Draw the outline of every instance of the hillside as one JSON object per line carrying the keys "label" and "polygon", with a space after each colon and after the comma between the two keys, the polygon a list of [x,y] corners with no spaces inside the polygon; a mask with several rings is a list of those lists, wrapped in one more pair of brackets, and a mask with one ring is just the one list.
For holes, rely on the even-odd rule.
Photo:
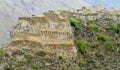
{"label": "hillside", "polygon": [[[47,17],[45,18],[50,20],[46,23],[51,25],[51,27],[46,25],[45,24],[44,22],[41,22],[40,19],[35,19],[33,20],[31,19],[38,17],[36,18],[41,18],[41,16],[34,16],[27,18],[28,17],[23,18],[24,22],[18,24],[17,26],[13,32],[13,36],[10,36],[16,39],[14,41],[11,37],[11,40],[9,44],[4,44],[0,50],[0,68],[4,70],[15,70],[13,69],[22,70],[28,69],[33,70],[58,70],[56,69],[65,70],[115,70],[119,70],[120,68],[120,34],[120,19],[119,13],[108,11],[105,9],[99,9],[97,12],[96,9],[93,13],[93,9],[86,8],[83,8],[75,10],[68,11],[70,10],[56,10],[47,12],[46,11]],[[69,38],[74,39],[74,46],[77,51],[73,53],[78,55],[73,55],[69,54],[72,53],[71,46],[66,46],[67,44],[65,37],[69,37],[66,33],[62,33],[59,37],[56,37],[58,31],[54,31],[60,27],[63,26],[60,30],[63,32],[65,29],[63,28],[67,26],[68,25],[64,25],[69,21],[70,26],[68,28],[72,27],[73,37]],[[40,41],[42,37],[44,38],[45,35],[45,43],[47,44],[50,42],[46,42],[46,40],[50,40],[55,38],[56,40],[52,40],[52,44],[46,45],[41,45],[41,41]],[[39,28],[36,30],[37,27],[31,28],[29,27],[37,25],[33,21],[37,21],[40,27],[45,25],[45,29],[46,28],[49,28],[44,31],[40,31],[43,29]],[[22,24],[26,24],[25,21],[26,19],[31,23],[27,23],[32,25],[24,25]],[[20,32],[24,33],[25,38],[21,35],[20,34],[19,36]],[[52,27],[53,30],[49,33],[51,34],[48,34]],[[61,25],[57,25],[54,23],[56,23],[62,24]],[[61,41],[57,43],[54,43],[58,40]],[[52,32],[56,34],[51,36]],[[30,18],[32,21],[30,22],[28,19]],[[31,36],[32,34],[34,37],[33,39]],[[58,27],[53,28],[55,26],[60,26]],[[14,36],[14,31],[15,31],[16,34]],[[63,24],[60,22],[66,22]],[[26,37],[25,34],[29,34]],[[62,37],[65,35],[67,35],[68,36]],[[55,18],[58,17],[62,19]],[[38,35],[40,36],[38,38],[37,34]],[[64,38],[62,38],[59,40],[60,37]],[[64,54],[66,54],[67,53],[66,57]],[[50,37],[49,39],[48,37],[49,35]],[[52,21],[53,23],[50,23]],[[54,25],[51,24],[55,24],[56,25]],[[72,44],[72,42],[69,43]],[[42,25],[39,24],[44,24]],[[32,29],[33,31],[30,30]],[[66,40],[69,41],[71,40]],[[61,44],[62,41],[62,46]]]}
{"label": "hillside", "polygon": [[75,8],[79,8],[83,6],[89,6],[82,0],[74,0],[76,1],[72,0],[67,1],[63,0],[34,0],[36,1],[32,0],[0,0],[0,10],[1,8],[0,13],[0,44],[8,40],[9,38],[9,31],[11,31],[13,27],[11,26],[15,25],[18,19],[18,17],[27,16],[29,16],[33,14],[40,14],[51,9],[59,9],[57,8],[61,9],[59,8],[66,9]]}

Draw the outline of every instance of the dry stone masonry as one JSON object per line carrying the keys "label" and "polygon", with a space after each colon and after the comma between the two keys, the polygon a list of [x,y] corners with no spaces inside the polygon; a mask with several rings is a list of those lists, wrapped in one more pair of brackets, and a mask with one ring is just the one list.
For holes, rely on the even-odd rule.
{"label": "dry stone masonry", "polygon": [[36,47],[39,48],[43,48],[45,50],[51,51],[57,53],[57,54],[70,55],[74,55],[74,52],[72,51],[74,46],[73,39],[72,29],[70,24],[69,21],[61,17],[53,11],[49,11],[51,12],[44,13],[44,15],[37,16],[33,15],[30,17],[20,17],[18,21],[18,23],[15,28],[13,32],[11,34],[11,45],[16,46],[16,45],[20,47],[21,47],[21,44],[31,46],[34,48]]}

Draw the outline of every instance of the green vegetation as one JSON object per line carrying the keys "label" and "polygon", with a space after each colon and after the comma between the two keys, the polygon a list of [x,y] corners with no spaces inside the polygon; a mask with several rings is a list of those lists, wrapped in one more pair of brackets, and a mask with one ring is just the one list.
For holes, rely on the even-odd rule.
{"label": "green vegetation", "polygon": [[45,56],[47,54],[43,51],[40,50],[35,53],[35,54],[39,56]]}
{"label": "green vegetation", "polygon": [[113,24],[108,27],[109,32],[114,33],[120,33],[120,23],[115,23]]}
{"label": "green vegetation", "polygon": [[21,70],[17,67],[15,68],[13,69],[15,70]]}
{"label": "green vegetation", "polygon": [[99,46],[99,42],[97,41],[91,43],[91,47],[93,47],[94,48]]}
{"label": "green vegetation", "polygon": [[74,28],[78,28],[81,21],[81,19],[79,18],[69,18],[69,20],[71,24],[71,26],[76,27]]}
{"label": "green vegetation", "polygon": [[85,53],[87,45],[88,44],[84,41],[82,40],[76,40],[76,44],[78,51],[78,52],[83,53]]}
{"label": "green vegetation", "polygon": [[111,41],[107,41],[109,42],[106,42],[104,47],[106,51],[107,50],[110,50],[114,47],[115,43]]}
{"label": "green vegetation", "polygon": [[83,60],[79,62],[83,65],[86,65],[88,63],[84,60]]}
{"label": "green vegetation", "polygon": [[120,47],[118,50],[118,53],[120,53]]}
{"label": "green vegetation", "polygon": [[105,50],[110,50],[114,47],[115,43],[111,41],[108,37],[100,33],[96,33],[96,36],[99,41],[104,41],[104,46]]}
{"label": "green vegetation", "polygon": [[100,51],[96,51],[95,55],[99,58],[101,54],[100,55]]}
{"label": "green vegetation", "polygon": [[106,36],[105,35],[100,33],[96,33],[96,36],[99,41],[109,41],[110,39]]}
{"label": "green vegetation", "polygon": [[25,55],[26,58],[28,63],[31,63],[31,59],[32,59],[34,58],[30,55]]}
{"label": "green vegetation", "polygon": [[34,70],[38,70],[39,68],[39,66],[34,64],[33,63],[32,68]]}
{"label": "green vegetation", "polygon": [[62,54],[61,56],[60,54],[58,58],[60,59],[58,60],[60,60],[64,59],[63,58]]}
{"label": "green vegetation", "polygon": [[65,60],[64,56],[61,54],[58,56],[59,61],[60,60]]}
{"label": "green vegetation", "polygon": [[66,61],[66,59],[61,53],[58,57],[59,60]]}
{"label": "green vegetation", "polygon": [[2,52],[4,52],[2,48],[0,48],[0,55],[4,53]]}
{"label": "green vegetation", "polygon": [[98,25],[94,24],[90,24],[88,27],[89,30],[92,31],[97,31],[99,27]]}
{"label": "green vegetation", "polygon": [[62,64],[62,70],[67,70],[67,66],[64,64]]}
{"label": "green vegetation", "polygon": [[89,18],[86,18],[87,23],[90,23],[94,21]]}

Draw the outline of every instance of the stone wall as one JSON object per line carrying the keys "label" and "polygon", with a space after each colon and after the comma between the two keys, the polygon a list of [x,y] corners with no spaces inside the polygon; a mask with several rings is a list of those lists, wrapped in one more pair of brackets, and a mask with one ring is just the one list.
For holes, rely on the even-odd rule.
{"label": "stone wall", "polygon": [[20,47],[21,45],[26,46],[26,45],[31,47],[31,46],[35,48],[35,47],[39,48],[43,48],[44,50],[48,50],[56,53],[57,54],[62,54],[67,55],[71,53],[72,54],[76,54],[72,52],[74,46],[72,32],[72,28],[69,22],[66,18],[64,18],[58,14],[57,15],[54,11],[50,11],[43,14],[45,15],[42,16],[36,16],[34,15],[30,17],[20,17],[18,21],[18,25],[16,26],[14,31],[13,32],[11,36],[11,45],[14,46],[16,45]]}
{"label": "stone wall", "polygon": [[43,24],[48,22],[48,20],[45,16],[43,17],[31,16],[33,17],[21,17],[17,20],[22,21],[26,21],[32,25],[37,24],[38,23]]}
{"label": "stone wall", "polygon": [[33,41],[31,40],[38,42],[49,43],[54,44],[54,43],[58,44],[59,43],[66,44],[68,41],[68,43],[72,43],[73,39],[72,38],[72,34],[68,33],[70,32],[64,31],[60,31],[46,30],[42,30],[41,29],[40,34],[34,34],[30,33],[32,34],[28,33],[19,33],[21,32],[17,33],[15,33],[12,37],[11,35],[11,40],[15,41],[16,39],[16,41],[19,40],[28,40]]}

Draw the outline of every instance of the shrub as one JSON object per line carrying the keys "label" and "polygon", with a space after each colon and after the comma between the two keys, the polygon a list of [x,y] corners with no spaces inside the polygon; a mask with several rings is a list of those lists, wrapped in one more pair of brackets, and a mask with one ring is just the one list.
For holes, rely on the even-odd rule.
{"label": "shrub", "polygon": [[105,43],[105,48],[104,46],[105,50],[111,50],[114,46],[115,45],[114,42],[110,41],[109,41]]}
{"label": "shrub", "polygon": [[109,41],[109,38],[103,34],[99,33],[96,33],[96,36],[98,40],[103,41]]}
{"label": "shrub", "polygon": [[113,33],[120,33],[120,23],[115,23],[111,25],[108,27],[108,30]]}
{"label": "shrub", "polygon": [[94,24],[90,24],[88,27],[89,30],[92,31],[97,31],[99,27],[98,25]]}
{"label": "shrub", "polygon": [[91,43],[91,47],[93,47],[94,48],[99,46],[99,42],[97,41]]}
{"label": "shrub", "polygon": [[79,26],[80,21],[81,23],[81,19],[77,18],[69,18],[69,21],[71,25],[72,26],[76,28],[80,27]]}
{"label": "shrub", "polygon": [[3,54],[3,50],[4,49],[0,48],[0,54]]}
{"label": "shrub", "polygon": [[120,47],[118,50],[118,53],[120,53]]}
{"label": "shrub", "polygon": [[65,59],[62,55],[61,53],[58,57],[59,60],[65,60]]}
{"label": "shrub", "polygon": [[83,53],[85,53],[87,44],[85,41],[81,40],[76,40],[76,44],[78,51],[78,52]]}

